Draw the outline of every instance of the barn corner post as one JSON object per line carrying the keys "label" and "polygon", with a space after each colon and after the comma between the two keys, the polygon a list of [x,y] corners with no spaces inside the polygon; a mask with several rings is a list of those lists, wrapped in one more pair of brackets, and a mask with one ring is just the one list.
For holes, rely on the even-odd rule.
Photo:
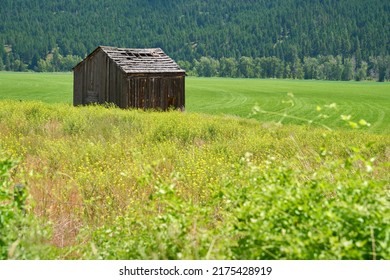
{"label": "barn corner post", "polygon": [[178,66],[175,61],[158,48],[152,49],[136,49],[99,46],[81,62],[73,68],[74,76],[74,105],[85,105],[93,103],[112,103],[121,108],[131,108],[154,109],[166,110],[173,106],[176,109],[184,110],[185,106],[185,71]]}
{"label": "barn corner post", "polygon": [[82,97],[82,84],[80,80],[81,76],[80,70],[77,64],[72,70],[73,70],[73,105],[76,106],[82,105],[83,102]]}
{"label": "barn corner post", "polygon": [[185,111],[185,77],[186,77],[185,73],[181,76],[180,77],[180,99],[181,101],[179,105],[180,105],[179,110],[183,112]]}
{"label": "barn corner post", "polygon": [[75,70],[73,67],[72,71],[73,77],[73,106],[77,106],[79,105],[77,101],[77,100],[79,93],[78,93],[76,85],[77,85]]}

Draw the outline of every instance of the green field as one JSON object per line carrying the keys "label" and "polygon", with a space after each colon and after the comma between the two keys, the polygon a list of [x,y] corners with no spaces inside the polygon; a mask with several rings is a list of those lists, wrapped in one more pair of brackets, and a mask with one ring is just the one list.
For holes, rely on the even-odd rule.
{"label": "green field", "polygon": [[[372,125],[365,129],[375,133],[390,134],[390,83],[358,82],[336,82],[322,81],[241,79],[211,78],[200,78],[188,77],[186,81],[186,111],[191,112],[198,112],[212,114],[236,115],[242,117],[253,117],[259,120],[267,122],[271,121],[276,122],[299,124],[306,123],[311,120],[318,124],[327,126],[333,129],[347,127],[346,122],[341,120],[340,115],[350,115],[352,121],[357,122],[362,118]],[[51,103],[72,103],[72,73],[49,74],[45,73],[40,74],[34,73],[14,73],[0,72],[0,99],[29,100],[36,100]],[[255,104],[260,111],[255,115],[250,115]],[[337,104],[336,108],[329,108],[325,105]],[[322,109],[317,112],[317,105]],[[265,110],[269,113],[261,113]]]}
{"label": "green field", "polygon": [[[73,107],[71,103],[72,74],[0,73],[0,98],[12,100],[0,100],[0,259],[293,259],[390,259],[390,185],[389,84],[275,80],[213,79],[187,78],[187,110],[164,112],[129,110],[100,106]],[[368,128],[362,121],[359,129],[352,129],[351,121],[359,122],[362,118],[373,124]],[[353,115],[349,121],[341,121],[340,115]],[[314,119],[315,125],[297,125]],[[330,114],[328,119],[319,118],[319,114]],[[283,118],[282,123],[297,123],[282,125],[276,123]]]}
{"label": "green field", "polygon": [[0,72],[0,99],[22,100],[25,101],[30,100],[41,101],[49,103],[72,103],[73,81],[73,77],[71,73],[26,73],[4,72]]}

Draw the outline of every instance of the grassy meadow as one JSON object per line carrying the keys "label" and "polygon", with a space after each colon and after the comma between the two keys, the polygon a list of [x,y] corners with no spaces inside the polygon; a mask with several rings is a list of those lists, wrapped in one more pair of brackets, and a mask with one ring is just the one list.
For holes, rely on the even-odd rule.
{"label": "grassy meadow", "polygon": [[[390,140],[388,122],[389,84],[303,81],[211,79],[187,78],[187,112],[157,112],[88,106],[75,108],[71,104],[72,74],[34,74],[0,73],[0,113],[0,259],[390,259]],[[313,125],[297,125],[304,120],[313,120]]]}
{"label": "grassy meadow", "polygon": [[[375,133],[390,134],[390,83],[360,82],[339,82],[302,80],[248,79],[204,78],[186,77],[186,111],[191,112],[222,115],[233,115],[248,118],[254,118],[263,122],[281,122],[285,124],[307,124],[310,120],[315,125],[327,126],[332,129],[347,128],[346,122],[341,119],[340,115],[351,116],[351,121],[357,122],[363,119],[372,125],[365,130]],[[22,73],[0,72],[0,99],[25,100],[35,100],[47,103],[72,103],[73,86],[73,77],[71,73]],[[255,105],[257,109],[256,115],[251,114]],[[336,103],[336,107],[328,106]]]}

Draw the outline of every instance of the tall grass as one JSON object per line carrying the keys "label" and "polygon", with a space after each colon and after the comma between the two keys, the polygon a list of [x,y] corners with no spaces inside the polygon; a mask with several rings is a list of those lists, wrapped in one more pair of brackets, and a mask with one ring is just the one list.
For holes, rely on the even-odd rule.
{"label": "tall grass", "polygon": [[[93,259],[388,259],[390,255],[390,220],[389,177],[390,139],[388,135],[378,135],[355,131],[330,131],[316,127],[283,125],[239,118],[176,112],[149,112],[92,106],[77,108],[65,104],[50,105],[38,102],[1,101],[0,106],[0,148],[5,157],[15,159],[19,162],[7,181],[25,184],[30,195],[28,212],[38,219],[35,225],[50,225],[51,236],[37,242],[33,254],[16,254],[20,248],[14,244],[13,252],[20,258]],[[8,242],[5,248],[11,250]]]}

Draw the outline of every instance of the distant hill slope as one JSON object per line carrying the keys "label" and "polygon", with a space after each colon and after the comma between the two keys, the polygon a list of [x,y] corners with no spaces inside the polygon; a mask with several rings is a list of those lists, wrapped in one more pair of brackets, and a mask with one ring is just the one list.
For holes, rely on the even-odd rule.
{"label": "distant hill slope", "polygon": [[0,49],[0,54],[6,64],[6,53],[10,53],[13,60],[17,59],[31,66],[35,66],[40,58],[44,58],[58,45],[59,54],[84,56],[98,45],[108,45],[132,47],[161,47],[175,59],[188,61],[203,56],[218,58],[248,56],[254,57],[275,56],[284,61],[291,61],[297,57],[314,57],[320,55],[342,55],[346,57],[354,56],[367,60],[371,56],[388,55],[390,47],[390,2],[381,0],[350,0],[346,1],[332,0],[246,0],[242,1],[232,0],[217,1],[213,0],[178,0],[174,1],[152,0],[114,0],[110,1],[80,0],[2,0],[0,4],[0,43],[6,47]]}

